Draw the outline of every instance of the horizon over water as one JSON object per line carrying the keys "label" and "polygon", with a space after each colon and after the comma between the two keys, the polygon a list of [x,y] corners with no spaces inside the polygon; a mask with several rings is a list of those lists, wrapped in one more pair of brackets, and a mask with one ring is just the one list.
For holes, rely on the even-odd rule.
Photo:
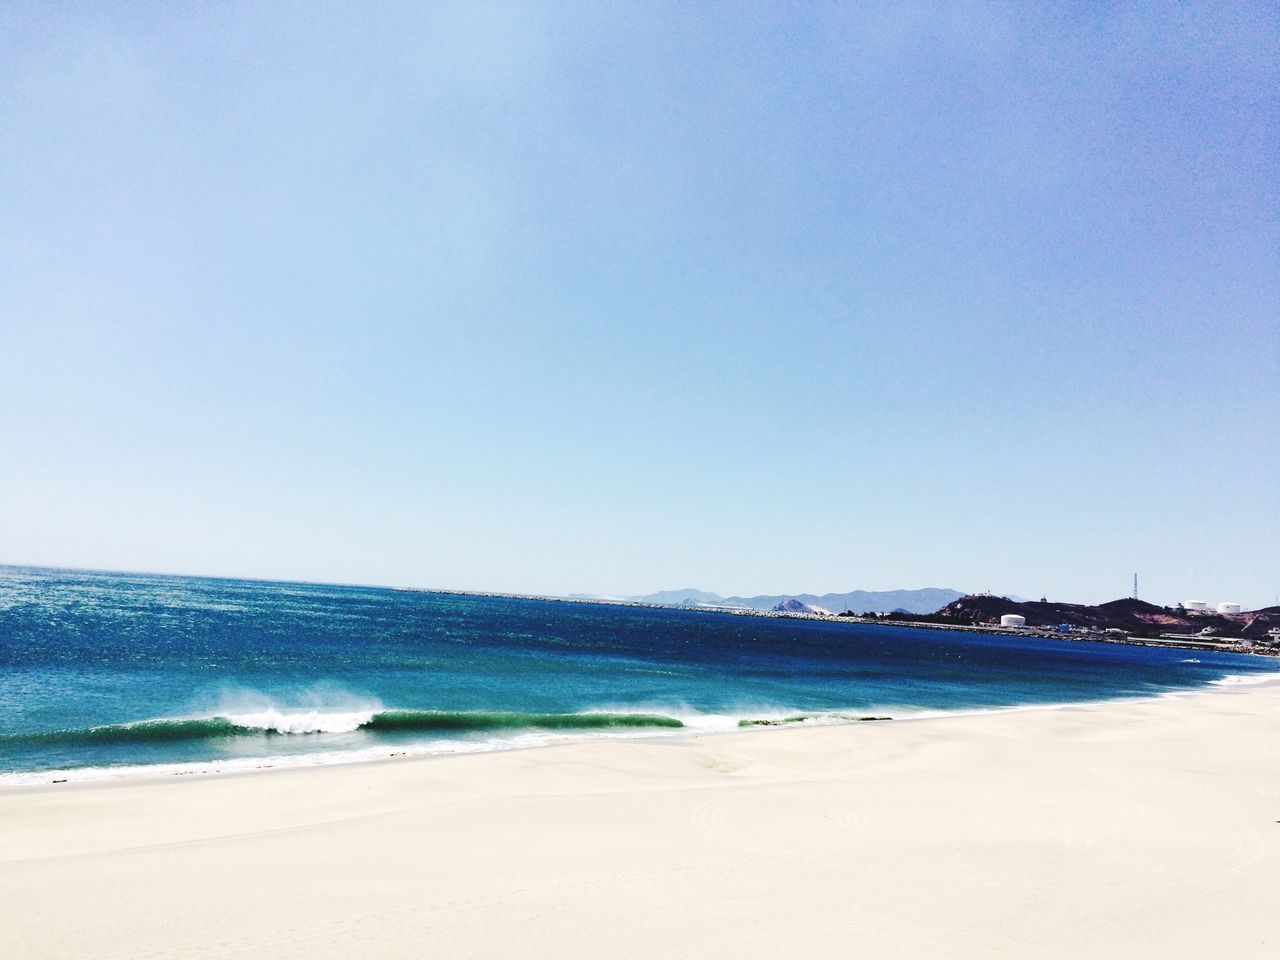
{"label": "horizon over water", "polygon": [[822,723],[1159,695],[1235,678],[1277,674],[1276,661],[1243,655],[686,610],[339,585],[0,566],[0,785],[196,769],[236,769],[369,758],[405,753],[455,753],[534,746],[565,739],[670,735],[787,723]]}

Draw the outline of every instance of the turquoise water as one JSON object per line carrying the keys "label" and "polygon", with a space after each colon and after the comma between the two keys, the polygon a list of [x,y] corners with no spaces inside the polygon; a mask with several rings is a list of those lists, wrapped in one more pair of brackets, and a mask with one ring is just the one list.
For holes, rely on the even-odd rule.
{"label": "turquoise water", "polygon": [[567,738],[650,736],[705,730],[731,730],[762,721],[810,723],[1159,694],[1276,671],[1276,661],[1256,657],[845,623],[356,587],[0,567],[0,781],[14,782],[134,772],[139,765],[231,768],[351,759],[409,752],[440,753],[530,746]]}

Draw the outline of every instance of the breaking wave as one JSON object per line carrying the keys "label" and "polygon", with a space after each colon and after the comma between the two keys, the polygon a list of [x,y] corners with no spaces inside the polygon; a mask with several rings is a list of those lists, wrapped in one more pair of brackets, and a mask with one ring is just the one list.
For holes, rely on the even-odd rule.
{"label": "breaking wave", "polygon": [[1278,679],[1274,672],[1245,675],[1226,675],[1221,678],[1207,681],[1210,685],[1227,687],[1244,685],[1267,684],[1276,683]]}
{"label": "breaking wave", "polygon": [[292,712],[271,710],[253,714],[177,719],[153,719],[91,727],[27,733],[0,737],[0,745],[21,746],[193,741],[235,737],[261,737],[354,732],[358,730],[379,731],[465,732],[539,730],[602,730],[622,728],[680,728],[686,725],[678,718],[656,714],[595,712],[573,713],[533,713],[513,711],[467,711],[393,710],[350,712]]}

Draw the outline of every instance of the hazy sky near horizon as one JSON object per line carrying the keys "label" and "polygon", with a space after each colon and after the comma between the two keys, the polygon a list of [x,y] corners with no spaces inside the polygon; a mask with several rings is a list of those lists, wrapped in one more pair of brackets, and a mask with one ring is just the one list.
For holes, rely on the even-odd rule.
{"label": "hazy sky near horizon", "polygon": [[1144,598],[1273,604],[1280,592],[1280,8],[1265,4],[397,4],[4,4],[0,18],[0,562],[536,592],[636,593],[689,585],[735,594],[937,586],[1096,602],[1126,594],[1136,569]]}

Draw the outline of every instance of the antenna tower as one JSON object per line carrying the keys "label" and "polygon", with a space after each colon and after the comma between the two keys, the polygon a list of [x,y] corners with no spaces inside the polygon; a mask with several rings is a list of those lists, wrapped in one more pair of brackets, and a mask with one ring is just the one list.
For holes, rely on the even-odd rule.
{"label": "antenna tower", "polygon": [[1136,600],[1138,599],[1138,576],[1136,571],[1133,576],[1133,585],[1132,598]]}

